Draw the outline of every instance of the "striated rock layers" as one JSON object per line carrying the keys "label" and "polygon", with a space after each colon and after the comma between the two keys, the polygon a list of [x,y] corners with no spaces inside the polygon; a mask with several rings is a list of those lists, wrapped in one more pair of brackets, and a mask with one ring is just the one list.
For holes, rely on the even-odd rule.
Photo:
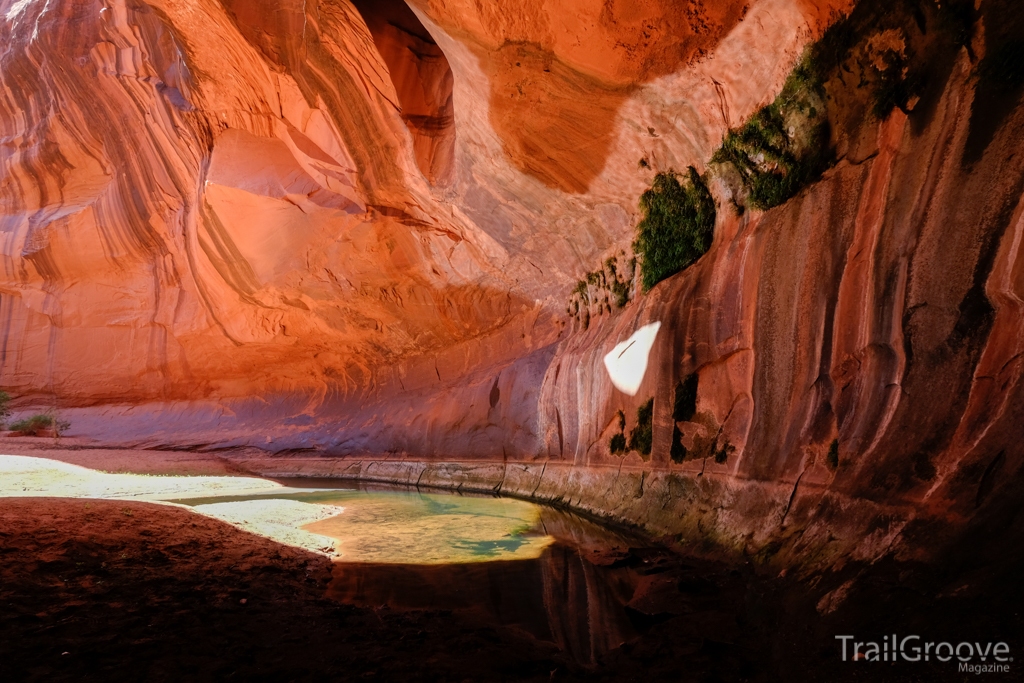
{"label": "striated rock layers", "polygon": [[[1021,462],[1024,267],[1017,261],[1024,232],[1024,161],[1014,149],[1024,130],[1018,90],[984,85],[985,40],[1009,28],[998,2],[982,0],[971,35],[914,104],[836,134],[838,161],[821,179],[775,210],[735,214],[723,183],[711,188],[720,201],[713,248],[697,264],[582,330],[564,314],[569,292],[582,274],[631,244],[637,199],[657,171],[705,165],[724,134],[774,98],[804,48],[854,3],[546,0],[513,3],[223,0],[164,1],[0,0],[0,386],[21,398],[23,409],[56,404],[77,433],[109,444],[260,447],[270,451],[317,450],[317,458],[253,460],[264,471],[327,473],[500,490],[555,499],[669,532],[700,533],[738,549],[798,552],[802,558],[874,557],[921,528],[969,519],[1019,474]],[[603,357],[643,325],[661,323],[635,396],[613,387]],[[652,399],[652,449],[612,453],[611,438],[637,429],[637,410]]]}

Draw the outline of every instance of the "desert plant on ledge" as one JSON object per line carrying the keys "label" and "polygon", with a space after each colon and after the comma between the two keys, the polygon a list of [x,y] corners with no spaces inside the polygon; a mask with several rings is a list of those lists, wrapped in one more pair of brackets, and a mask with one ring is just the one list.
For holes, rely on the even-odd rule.
{"label": "desert plant on ledge", "polygon": [[39,414],[29,418],[23,419],[15,422],[10,425],[10,430],[21,434],[37,436],[42,432],[52,430],[58,436],[63,432],[70,428],[70,423],[63,420],[55,419],[51,416],[46,414]]}
{"label": "desert plant on ledge", "polygon": [[623,411],[619,410],[616,415],[618,422],[618,432],[612,435],[609,444],[610,453],[617,455],[621,455],[625,454],[627,447],[627,442],[624,432],[626,424],[626,420]]}
{"label": "desert plant on ledge", "polygon": [[643,455],[648,456],[651,454],[653,441],[653,409],[654,399],[653,397],[637,408],[637,425],[631,432],[629,440],[629,448],[638,452]]}
{"label": "desert plant on ledge", "polygon": [[587,329],[592,318],[624,307],[631,299],[633,295],[636,260],[620,250],[619,253],[606,259],[601,269],[587,273],[584,279],[579,281],[570,295],[567,312],[578,324],[581,329]]}
{"label": "desert plant on ledge", "polygon": [[823,97],[825,93],[820,72],[809,52],[789,76],[781,92],[772,103],[755,113],[742,127],[729,131],[720,147],[712,156],[711,163],[731,165],[739,175],[746,192],[746,203],[756,209],[765,210],[782,204],[819,175],[832,161],[829,139],[829,129]]}
{"label": "desert plant on ledge", "polygon": [[632,248],[639,258],[643,291],[648,291],[657,283],[691,265],[710,249],[716,217],[716,206],[704,178],[691,166],[680,182],[681,175],[672,170],[655,175],[651,188],[642,194],[639,203],[643,216],[637,227],[637,235]]}

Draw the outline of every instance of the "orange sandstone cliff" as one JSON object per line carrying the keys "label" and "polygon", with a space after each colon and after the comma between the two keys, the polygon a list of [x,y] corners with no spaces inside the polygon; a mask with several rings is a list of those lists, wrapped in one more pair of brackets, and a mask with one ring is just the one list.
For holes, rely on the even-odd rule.
{"label": "orange sandstone cliff", "polygon": [[[770,211],[732,211],[727,181],[711,183],[719,208],[712,248],[697,264],[583,326],[565,312],[574,283],[607,258],[629,250],[637,220],[637,200],[658,171],[706,166],[725,134],[775,98],[806,46],[855,8],[853,0],[441,2],[437,0],[189,0],[0,0],[0,382],[24,413],[56,405],[76,435],[107,445],[261,447],[264,472],[328,474],[482,488],[552,499],[670,533],[699,533],[732,547],[801,553],[803,557],[873,557],[913,538],[916,529],[968,520],[1011,483],[1021,467],[1024,268],[1017,260],[1024,231],[1024,115],[1016,90],[985,86],[986,50],[1010,24],[1004,2],[980,0],[968,37],[944,58],[913,102],[881,118],[864,112],[832,130],[837,162],[795,197]],[[635,396],[615,388],[603,360],[612,348],[652,322],[660,324]],[[652,452],[612,453],[610,436],[630,432],[647,400],[653,399]],[[674,397],[691,374],[697,383],[696,415],[676,421]]]}

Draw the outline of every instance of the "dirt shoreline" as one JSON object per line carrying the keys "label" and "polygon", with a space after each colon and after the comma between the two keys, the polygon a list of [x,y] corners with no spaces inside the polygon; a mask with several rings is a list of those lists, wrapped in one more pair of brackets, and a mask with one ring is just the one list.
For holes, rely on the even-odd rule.
{"label": "dirt shoreline", "polygon": [[[940,639],[1007,640],[1016,651],[1022,646],[1024,592],[1019,581],[1024,520],[1007,510],[998,543],[981,542],[997,536],[990,525],[956,548],[944,564],[932,566],[891,561],[802,577],[769,575],[755,558],[734,564],[702,560],[677,548],[635,548],[613,561],[634,571],[641,581],[631,604],[647,606],[630,614],[640,636],[607,653],[590,669],[573,662],[555,646],[512,626],[494,626],[453,610],[398,611],[384,606],[354,607],[326,598],[335,566],[326,556],[272,541],[183,508],[138,501],[36,497],[0,499],[0,681],[287,681],[291,680],[464,681],[892,681],[897,682],[962,680],[956,669],[931,664],[865,668],[839,662],[832,639],[835,633],[916,633]],[[0,438],[0,453],[46,458],[102,471],[123,473],[252,476],[216,453],[54,447],[36,440]],[[821,598],[847,583],[846,598],[832,614],[818,610]]]}
{"label": "dirt shoreline", "polygon": [[179,508],[136,502],[34,498],[0,500],[0,681],[322,680],[495,680],[549,680],[551,671],[566,667],[554,646],[540,643],[511,629],[480,629],[461,623],[450,614],[398,613],[383,609],[357,609],[325,598],[333,567],[325,557],[273,542]]}
{"label": "dirt shoreline", "polygon": [[231,459],[210,451],[113,448],[97,446],[89,440],[72,438],[62,438],[57,442],[49,438],[0,436],[0,454],[19,455],[56,460],[103,472],[160,475],[195,476],[253,476],[250,472]]}
{"label": "dirt shoreline", "polygon": [[[515,631],[463,623],[451,614],[354,608],[326,598],[333,567],[325,556],[275,542],[181,508],[137,501],[54,498],[1,498],[0,503],[0,680],[18,681],[307,680],[549,680],[554,670],[571,668],[554,646]],[[58,448],[40,439],[0,438],[1,453],[51,459],[104,472],[158,475],[251,476],[230,461],[211,453],[183,451],[142,451],[83,447],[64,439]]]}

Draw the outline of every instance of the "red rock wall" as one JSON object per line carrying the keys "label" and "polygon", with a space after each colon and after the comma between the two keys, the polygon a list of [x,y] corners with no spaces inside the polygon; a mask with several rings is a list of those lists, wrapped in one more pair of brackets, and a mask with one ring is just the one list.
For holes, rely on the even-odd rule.
{"label": "red rock wall", "polygon": [[[747,11],[731,6],[679,14],[674,5],[518,7],[477,18],[475,9],[379,3],[244,1],[136,4],[71,1],[50,4],[5,0],[0,7],[0,217],[3,239],[0,297],[2,386],[18,395],[72,406],[289,394],[359,398],[366,391],[399,391],[433,380],[434,389],[467,369],[499,366],[543,348],[564,333],[563,309],[567,287],[604,254],[629,242],[636,199],[655,170],[703,160],[723,130],[772,97],[805,42],[824,26],[826,15],[786,0],[762,0]],[[538,52],[522,79],[494,73],[488,46],[497,40]],[[594,49],[623,38],[611,72],[599,72]],[[565,27],[588,24],[600,20],[588,48],[574,47]],[[641,16],[675,16],[651,38]],[[507,107],[494,106],[504,87],[516,90]],[[513,150],[529,147],[527,162]]]}
{"label": "red rock wall", "polygon": [[[722,208],[711,253],[621,311],[574,332],[563,314],[569,289],[584,272],[630,242],[638,197],[657,170],[704,163],[724,132],[773,97],[802,49],[847,3],[689,3],[693,14],[679,13],[675,3],[518,3],[513,7],[451,3],[258,2],[44,3],[0,1],[0,387],[23,397],[20,409],[57,402],[77,433],[110,443],[309,449],[420,462],[483,461],[518,462],[563,473],[543,489],[553,499],[561,486],[577,505],[642,521],[653,529],[725,534],[733,545],[785,536],[821,551],[837,533],[867,556],[884,549],[915,516],[953,520],[970,515],[1018,471],[1024,278],[1020,264],[1024,167],[1013,151],[1024,124],[1019,107],[987,125],[974,69],[985,48],[978,36],[930,98],[840,141],[841,160],[823,178],[780,208],[738,217]],[[641,325],[661,322],[643,384],[633,398],[612,387],[602,357]],[[654,398],[653,454],[613,455],[608,448],[621,409],[631,431],[639,404]],[[672,417],[675,386],[693,371],[699,375],[698,417],[677,425]],[[670,456],[676,428],[691,457],[678,464]],[[839,441],[839,468],[826,463],[832,439]],[[726,187],[712,187],[727,208]]]}

